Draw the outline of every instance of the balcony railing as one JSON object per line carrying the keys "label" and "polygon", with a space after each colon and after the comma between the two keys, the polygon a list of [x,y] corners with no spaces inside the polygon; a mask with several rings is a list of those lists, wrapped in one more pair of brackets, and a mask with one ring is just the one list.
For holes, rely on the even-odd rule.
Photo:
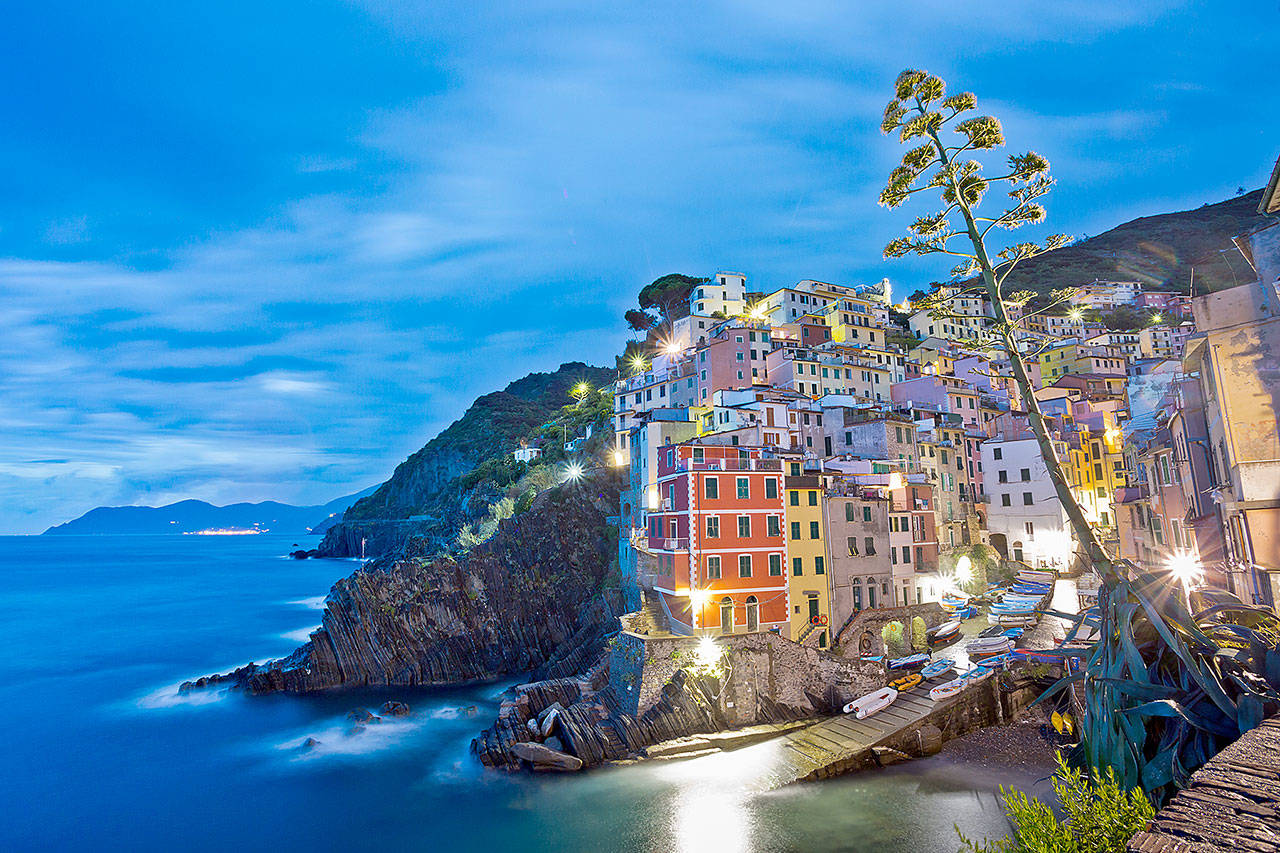
{"label": "balcony railing", "polygon": [[681,460],[675,467],[675,472],[696,471],[781,471],[781,460],[773,459],[710,459],[701,461],[691,460]]}

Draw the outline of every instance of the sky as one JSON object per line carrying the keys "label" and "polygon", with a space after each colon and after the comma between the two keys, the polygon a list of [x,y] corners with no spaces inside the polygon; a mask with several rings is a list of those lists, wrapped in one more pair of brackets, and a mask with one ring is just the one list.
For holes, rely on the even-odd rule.
{"label": "sky", "polygon": [[923,206],[890,213],[876,205],[878,190],[903,149],[877,129],[895,75],[906,66],[929,69],[1003,121],[1012,151],[1033,148],[1048,157],[1060,185],[1048,201],[1050,229],[1084,237],[1136,216],[1194,207],[1261,186],[1280,149],[1271,116],[1280,114],[1273,47],[1280,25],[1277,3],[894,2],[496,3],[482,2],[67,2],[44,0],[8,5],[0,41],[0,319],[0,533],[34,533],[100,505],[159,504],[187,498],[319,503],[377,482],[482,394],[567,360],[609,365],[629,335],[621,316],[644,284],[667,272],[743,271],[754,289],[768,290],[807,278],[850,284],[889,278],[899,297],[944,274],[949,264],[882,260],[881,250]]}

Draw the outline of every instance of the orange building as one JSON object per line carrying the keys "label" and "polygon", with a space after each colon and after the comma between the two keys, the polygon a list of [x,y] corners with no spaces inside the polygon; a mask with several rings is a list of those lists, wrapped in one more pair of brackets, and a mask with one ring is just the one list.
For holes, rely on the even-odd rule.
{"label": "orange building", "polygon": [[659,569],[652,588],[660,594],[675,632],[742,633],[760,631],[785,631],[789,620],[788,579],[785,568],[786,550],[783,527],[785,512],[780,461],[762,457],[761,448],[683,443],[658,450],[658,487],[660,506],[649,515],[649,549],[656,557]]}

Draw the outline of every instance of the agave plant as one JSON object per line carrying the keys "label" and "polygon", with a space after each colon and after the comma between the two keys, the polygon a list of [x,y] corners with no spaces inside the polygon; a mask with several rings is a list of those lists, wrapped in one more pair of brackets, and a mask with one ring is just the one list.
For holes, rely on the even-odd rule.
{"label": "agave plant", "polygon": [[1127,576],[1102,586],[1097,613],[1078,616],[1068,639],[1086,626],[1098,628],[1097,641],[1083,670],[1060,681],[1042,699],[1077,682],[1082,685],[1085,711],[1076,758],[1097,770],[1111,769],[1119,783],[1130,789],[1141,787],[1160,803],[1218,751],[1280,709],[1280,619],[1270,610],[1245,604],[1229,593],[1215,589],[1193,592],[1188,599],[1169,575],[1135,571],[1131,565]]}

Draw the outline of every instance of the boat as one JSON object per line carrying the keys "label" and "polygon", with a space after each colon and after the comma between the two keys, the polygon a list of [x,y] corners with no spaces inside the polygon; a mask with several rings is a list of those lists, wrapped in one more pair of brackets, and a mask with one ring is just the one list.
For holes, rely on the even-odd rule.
{"label": "boat", "polygon": [[993,624],[987,628],[982,630],[978,635],[979,638],[985,638],[998,637],[1003,635],[1004,631],[998,624]]}
{"label": "boat", "polygon": [[1020,569],[1016,576],[1019,581],[1028,582],[1050,583],[1056,579],[1056,572],[1043,570]]}
{"label": "boat", "polygon": [[928,645],[933,648],[947,645],[956,641],[961,637],[960,624],[958,620],[952,620],[929,630],[926,635]]}
{"label": "boat", "polygon": [[889,682],[887,686],[900,693],[907,691],[921,684],[924,680],[920,673],[910,673],[912,674],[902,676]]}
{"label": "boat", "polygon": [[996,655],[1005,653],[1013,649],[1013,643],[1009,638],[1001,636],[1000,637],[980,638],[969,642],[966,646],[966,650],[970,657]]}
{"label": "boat", "polygon": [[940,659],[929,664],[919,671],[919,675],[925,680],[930,680],[938,677],[952,670],[955,665],[955,661],[948,659]]}
{"label": "boat", "polygon": [[929,692],[930,699],[934,701],[938,701],[958,694],[968,683],[964,677],[959,677],[933,687]]}
{"label": "boat", "polygon": [[901,669],[909,670],[921,668],[929,662],[929,654],[920,653],[889,661],[888,668],[892,670]]}
{"label": "boat", "polygon": [[857,699],[845,705],[843,709],[844,713],[851,713],[858,719],[864,719],[886,708],[896,700],[898,692],[891,687],[885,687]]}
{"label": "boat", "polygon": [[990,677],[994,672],[985,666],[977,666],[960,676],[965,681],[966,685],[980,683]]}

